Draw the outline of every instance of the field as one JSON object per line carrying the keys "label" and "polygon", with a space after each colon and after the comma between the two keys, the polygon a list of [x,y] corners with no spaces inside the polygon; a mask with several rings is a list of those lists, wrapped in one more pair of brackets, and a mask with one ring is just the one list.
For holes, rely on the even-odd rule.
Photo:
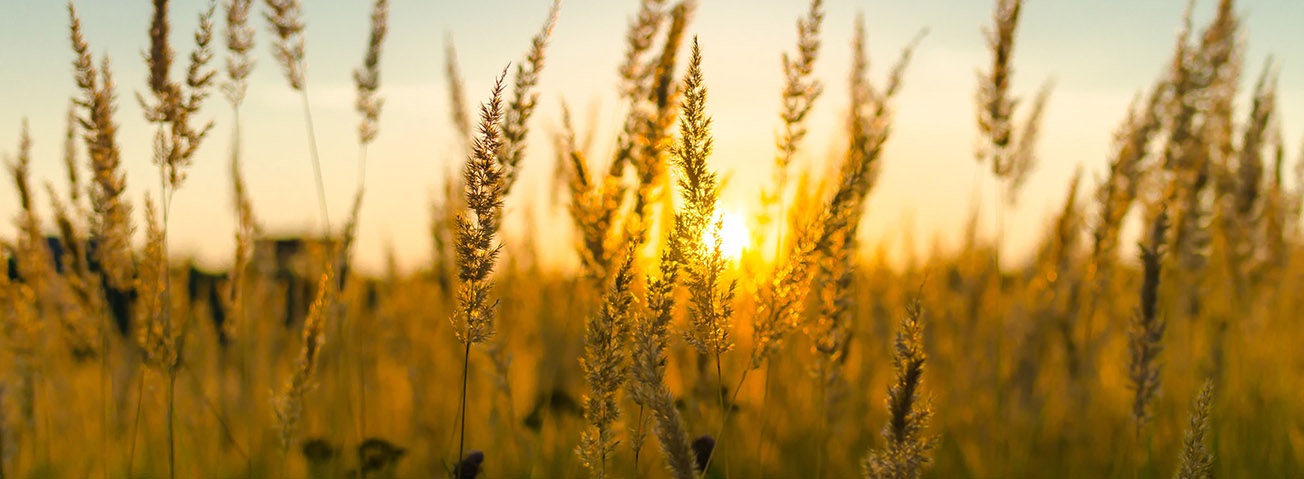
{"label": "field", "polygon": [[[309,89],[302,0],[207,2],[194,32],[177,32],[167,0],[154,0],[142,55],[148,78],[117,78],[71,2],[65,26],[77,93],[69,108],[60,189],[33,175],[32,143],[26,124],[6,160],[17,204],[12,237],[0,238],[7,274],[0,275],[0,478],[136,477],[479,478],[1129,478],[1296,477],[1304,474],[1304,298],[1293,295],[1304,287],[1304,150],[1290,155],[1279,109],[1277,63],[1246,59],[1241,14],[1232,0],[1189,6],[1170,56],[1119,119],[1101,176],[1079,170],[1057,198],[1018,195],[1043,159],[1038,144],[1052,83],[1031,92],[1017,65],[1023,0],[996,0],[985,31],[990,55],[973,79],[974,157],[983,171],[973,189],[990,188],[1001,201],[952,234],[962,247],[920,250],[897,262],[861,227],[885,164],[911,159],[885,153],[914,56],[928,45],[923,32],[892,58],[869,60],[863,19],[856,19],[848,82],[820,73],[829,53],[824,2],[812,0],[795,24],[783,61],[784,88],[763,101],[777,105],[773,153],[762,162],[768,178],[743,217],[721,204],[730,177],[713,154],[712,45],[694,35],[695,0],[630,0],[622,64],[592,66],[618,75],[622,116],[617,124],[586,124],[565,110],[554,131],[540,127],[537,105],[554,97],[541,88],[553,27],[568,14],[558,2],[488,92],[464,85],[451,41],[444,56],[457,160],[430,210],[430,260],[415,270],[361,271],[354,261],[367,183],[359,175],[346,223],[330,225]],[[321,229],[289,238],[259,218],[276,205],[250,201],[240,117],[253,69],[277,69],[302,101],[307,144],[293,161],[312,164]],[[169,248],[170,206],[201,148],[223,150],[230,195],[205,200],[232,205],[236,229],[206,232],[234,252],[225,273],[197,269]],[[383,130],[389,3],[375,0],[365,54],[354,75],[359,173],[367,172],[370,148]],[[536,242],[503,226],[524,210],[508,207],[527,163],[548,164],[569,243]],[[126,185],[119,105],[138,101],[151,128],[158,191],[144,197]],[[1056,205],[1031,253],[1012,260],[1002,242],[1016,201]],[[837,113],[834,149],[812,144],[812,111]],[[813,110],[834,89],[845,89],[846,104]],[[610,156],[591,147],[593,133],[613,135]],[[209,122],[210,109],[232,109],[229,123]],[[530,143],[551,145],[552,156],[526,154]],[[543,257],[573,257],[567,268],[550,267]]]}

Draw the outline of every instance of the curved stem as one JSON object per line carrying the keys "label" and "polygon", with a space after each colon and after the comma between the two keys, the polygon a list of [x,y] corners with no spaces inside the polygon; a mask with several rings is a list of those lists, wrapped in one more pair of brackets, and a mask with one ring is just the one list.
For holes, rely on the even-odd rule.
{"label": "curved stem", "polygon": [[318,196],[318,200],[326,235],[329,236],[331,230],[323,178],[315,135],[315,131],[312,119],[306,86],[300,89],[307,133],[309,142],[309,150],[311,162],[314,170]]}
{"label": "curved stem", "polygon": [[198,395],[215,419],[226,441],[233,446],[238,454],[247,461],[251,458],[242,446],[237,442],[225,418],[221,412],[204,391],[202,382],[196,373],[191,368],[185,367],[184,369],[195,384]]}
{"label": "curved stem", "polygon": [[[743,370],[738,383],[732,393],[729,403],[732,404],[736,402],[740,390],[752,368],[749,367]],[[715,437],[717,440],[717,445],[723,444],[722,440],[731,409],[722,409],[723,416],[719,430]],[[703,474],[707,471],[714,458],[718,447],[713,449],[702,469]],[[720,397],[723,397],[723,386],[721,385]],[[717,354],[717,370],[719,374],[719,363]],[[726,478],[728,475],[728,468],[726,462]]]}
{"label": "curved stem", "polygon": [[144,371],[142,370],[139,378],[137,392],[137,403],[132,426],[132,430],[129,451],[129,457],[127,471],[127,477],[134,477],[132,474],[133,470],[136,444],[136,440],[140,417],[142,407],[144,375]]}

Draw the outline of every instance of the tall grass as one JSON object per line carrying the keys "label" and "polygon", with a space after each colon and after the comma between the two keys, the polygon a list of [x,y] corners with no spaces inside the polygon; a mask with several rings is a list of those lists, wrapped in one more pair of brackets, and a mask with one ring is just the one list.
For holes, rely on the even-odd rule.
{"label": "tall grass", "polygon": [[[534,263],[536,244],[509,236],[503,225],[522,213],[503,206],[537,161],[539,104],[549,95],[541,79],[561,8],[555,1],[520,61],[497,76],[473,126],[462,97],[479,83],[464,84],[450,36],[444,48],[450,115],[458,140],[444,147],[465,157],[431,209],[432,260],[420,271],[367,275],[352,266],[371,155],[381,152],[383,54],[398,3],[372,2],[361,64],[354,72],[358,181],[344,228],[331,231],[307,88],[304,4],[291,0],[262,1],[275,61],[303,107],[324,235],[304,241],[271,239],[245,172],[245,101],[254,87],[255,1],[207,2],[185,49],[173,46],[172,2],[153,0],[137,102],[154,134],[150,144],[160,186],[149,195],[128,188],[114,74],[107,58],[94,55],[75,7],[68,8],[76,96],[67,117],[59,188],[40,177],[44,158],[25,121],[6,163],[18,213],[0,252],[8,268],[0,278],[0,477],[577,477],[1071,477],[1291,477],[1301,474],[1298,352],[1303,233],[1299,221],[1304,174],[1282,131],[1288,69],[1269,57],[1246,74],[1244,22],[1232,0],[1220,0],[1206,17],[1189,5],[1170,58],[1120,116],[1107,157],[1077,170],[1056,206],[1027,262],[1002,261],[1004,211],[1035,178],[1051,83],[1026,99],[1017,98],[1015,43],[1024,2],[998,0],[986,40],[992,59],[977,76],[977,157],[998,182],[997,235],[985,240],[970,229],[960,250],[935,249],[903,266],[891,267],[859,224],[874,212],[879,170],[903,159],[886,148],[902,104],[899,94],[923,35],[906,40],[898,59],[873,82],[864,19],[857,18],[849,48],[823,38],[826,2],[815,0],[800,9],[795,48],[784,55],[772,176],[759,193],[747,256],[737,262],[726,254],[721,198],[728,184],[714,141],[707,89],[716,90],[692,22],[698,3],[643,0],[632,6],[614,81],[622,109],[614,122],[576,123],[564,103],[555,141],[556,190],[576,242],[543,254],[574,255],[576,268],[549,270]],[[173,201],[210,136],[228,134],[233,261],[226,275],[212,275],[175,260],[168,243]],[[851,58],[834,155],[815,155],[816,103],[824,91],[823,61],[842,54]],[[215,88],[225,95],[231,117],[209,116],[205,100]],[[806,158],[829,164],[827,176],[799,165]],[[765,368],[764,384],[748,385],[750,372]],[[214,37],[223,38],[225,59],[219,70]],[[610,154],[589,141],[610,134]]]}

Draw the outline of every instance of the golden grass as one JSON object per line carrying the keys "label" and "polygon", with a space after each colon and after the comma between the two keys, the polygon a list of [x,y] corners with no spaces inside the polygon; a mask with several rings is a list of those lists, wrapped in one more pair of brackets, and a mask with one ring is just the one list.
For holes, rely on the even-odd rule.
{"label": "golden grass", "polygon": [[[111,64],[93,56],[71,3],[69,30],[77,89],[65,138],[66,197],[32,177],[32,142],[24,123],[14,158],[5,161],[18,199],[17,235],[0,252],[10,270],[0,277],[0,477],[567,477],[700,478],[767,477],[1292,477],[1304,472],[1304,411],[1299,406],[1300,287],[1304,287],[1303,187],[1289,178],[1278,105],[1278,64],[1268,59],[1250,90],[1244,117],[1235,117],[1244,68],[1241,23],[1232,0],[1221,0],[1207,25],[1194,26],[1189,8],[1170,63],[1124,113],[1100,182],[1087,184],[1079,168],[1028,263],[1001,263],[1001,237],[986,243],[970,227],[961,251],[936,251],[899,269],[866,252],[858,223],[870,208],[880,166],[901,160],[885,153],[910,59],[923,34],[908,43],[880,85],[870,81],[864,21],[857,18],[843,136],[827,179],[792,171],[825,83],[814,66],[830,54],[821,35],[824,2],[813,0],[797,21],[796,49],[784,55],[773,182],[762,191],[753,247],[776,247],[773,265],[752,257],[736,264],[721,252],[721,177],[714,163],[702,45],[692,33],[695,1],[641,0],[628,25],[618,87],[627,113],[617,124],[588,127],[616,135],[611,158],[593,158],[566,110],[556,138],[557,183],[577,234],[575,271],[544,272],[532,264],[530,246],[503,238],[504,201],[530,156],[526,155],[549,39],[561,9],[557,1],[516,66],[498,77],[472,132],[451,38],[445,46],[451,113],[467,157],[431,210],[432,262],[420,272],[369,277],[349,269],[365,185],[367,152],[383,125],[382,61],[390,2],[374,2],[361,66],[355,71],[359,181],[346,225],[306,241],[276,243],[265,237],[241,170],[240,110],[254,65],[253,0],[229,0],[222,5],[226,61],[220,77],[213,64],[216,2],[203,8],[184,75],[174,73],[167,0],[154,0],[145,58],[149,72],[138,99],[155,128],[160,194],[144,197],[143,248],[132,248],[135,224],[121,160]],[[214,279],[168,258],[168,207],[213,125],[197,119],[212,87],[220,87],[235,114],[229,127],[234,259],[230,272]],[[1033,168],[1050,83],[1025,105],[1010,90],[1021,0],[998,0],[988,40],[993,62],[977,79],[978,160],[989,164],[1011,202]],[[272,48],[287,83],[302,95],[311,161],[318,162],[308,102],[302,3],[294,0],[266,0]],[[1141,244],[1138,262],[1118,257],[1126,240]],[[1123,233],[1134,210],[1145,227],[1136,239]],[[41,190],[48,196],[50,215],[38,214]],[[746,380],[763,367],[765,382]]]}

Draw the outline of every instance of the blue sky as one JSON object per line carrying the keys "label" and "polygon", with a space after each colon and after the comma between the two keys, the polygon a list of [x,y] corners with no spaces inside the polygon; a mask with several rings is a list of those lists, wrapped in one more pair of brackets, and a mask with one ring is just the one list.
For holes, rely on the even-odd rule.
{"label": "blue sky", "polygon": [[[982,205],[989,210],[993,188],[973,160],[975,72],[990,61],[979,29],[990,22],[991,1],[932,0],[900,1],[826,0],[824,46],[815,71],[827,87],[812,113],[812,132],[799,156],[818,170],[840,150],[839,124],[845,109],[851,33],[856,11],[866,14],[873,76],[879,81],[901,47],[921,29],[927,28],[896,105],[897,119],[861,232],[870,247],[885,243],[898,252],[908,227],[921,244],[956,245],[970,209],[975,173],[984,178]],[[379,137],[371,151],[358,255],[364,265],[378,265],[391,244],[403,265],[416,266],[428,258],[428,201],[464,157],[448,119],[443,45],[446,34],[455,37],[469,105],[484,99],[495,75],[509,62],[518,61],[547,14],[550,0],[392,0],[390,32],[383,57],[381,94],[387,98]],[[1030,98],[1045,78],[1057,84],[1046,113],[1041,148],[1043,161],[1022,193],[1019,208],[1007,212],[1007,248],[1014,255],[1024,252],[1061,201],[1074,167],[1084,166],[1090,187],[1104,172],[1113,133],[1133,93],[1151,85],[1169,59],[1185,0],[1101,1],[1031,0],[1026,4],[1015,51],[1014,94]],[[689,32],[700,36],[717,144],[712,163],[730,177],[724,207],[744,215],[769,177],[782,80],[778,55],[793,48],[796,20],[806,9],[805,2],[785,0],[702,0]],[[638,6],[635,0],[566,0],[563,5],[540,84],[541,106],[534,118],[523,180],[509,201],[509,235],[533,231],[549,248],[569,244],[569,223],[549,220],[557,212],[544,207],[554,162],[550,134],[559,123],[559,101],[564,97],[584,126],[595,111],[598,157],[604,157],[622,114],[615,93],[625,25]],[[13,153],[22,117],[31,121],[36,181],[50,180],[62,192],[62,136],[67,99],[74,94],[65,4],[56,0],[0,0],[0,152]],[[318,219],[298,96],[286,86],[270,54],[265,26],[260,16],[256,66],[244,110],[246,175],[258,214],[274,233],[313,230]],[[334,225],[343,224],[355,182],[356,140],[351,72],[361,61],[368,32],[370,1],[306,2],[308,81]],[[147,44],[149,1],[83,0],[77,3],[91,50],[111,56],[118,88],[118,119],[131,200],[138,205],[157,188],[157,173],[149,158],[150,131],[133,96],[146,84],[141,52]],[[229,259],[233,226],[229,197],[230,110],[217,95],[203,113],[217,123],[174,201],[171,227],[173,256],[194,255],[204,265],[219,266]],[[1284,132],[1294,159],[1304,125],[1294,115],[1304,111],[1304,39],[1304,3],[1292,0],[1238,0],[1247,46],[1246,69],[1253,77],[1271,52],[1279,63]],[[173,41],[180,53],[187,51],[201,0],[173,1]],[[17,206],[10,187],[0,187],[0,218],[13,219]],[[1197,24],[1212,15],[1214,0],[1197,1]],[[524,210],[533,207],[538,226],[526,227]],[[13,237],[13,225],[0,223],[0,236]]]}

